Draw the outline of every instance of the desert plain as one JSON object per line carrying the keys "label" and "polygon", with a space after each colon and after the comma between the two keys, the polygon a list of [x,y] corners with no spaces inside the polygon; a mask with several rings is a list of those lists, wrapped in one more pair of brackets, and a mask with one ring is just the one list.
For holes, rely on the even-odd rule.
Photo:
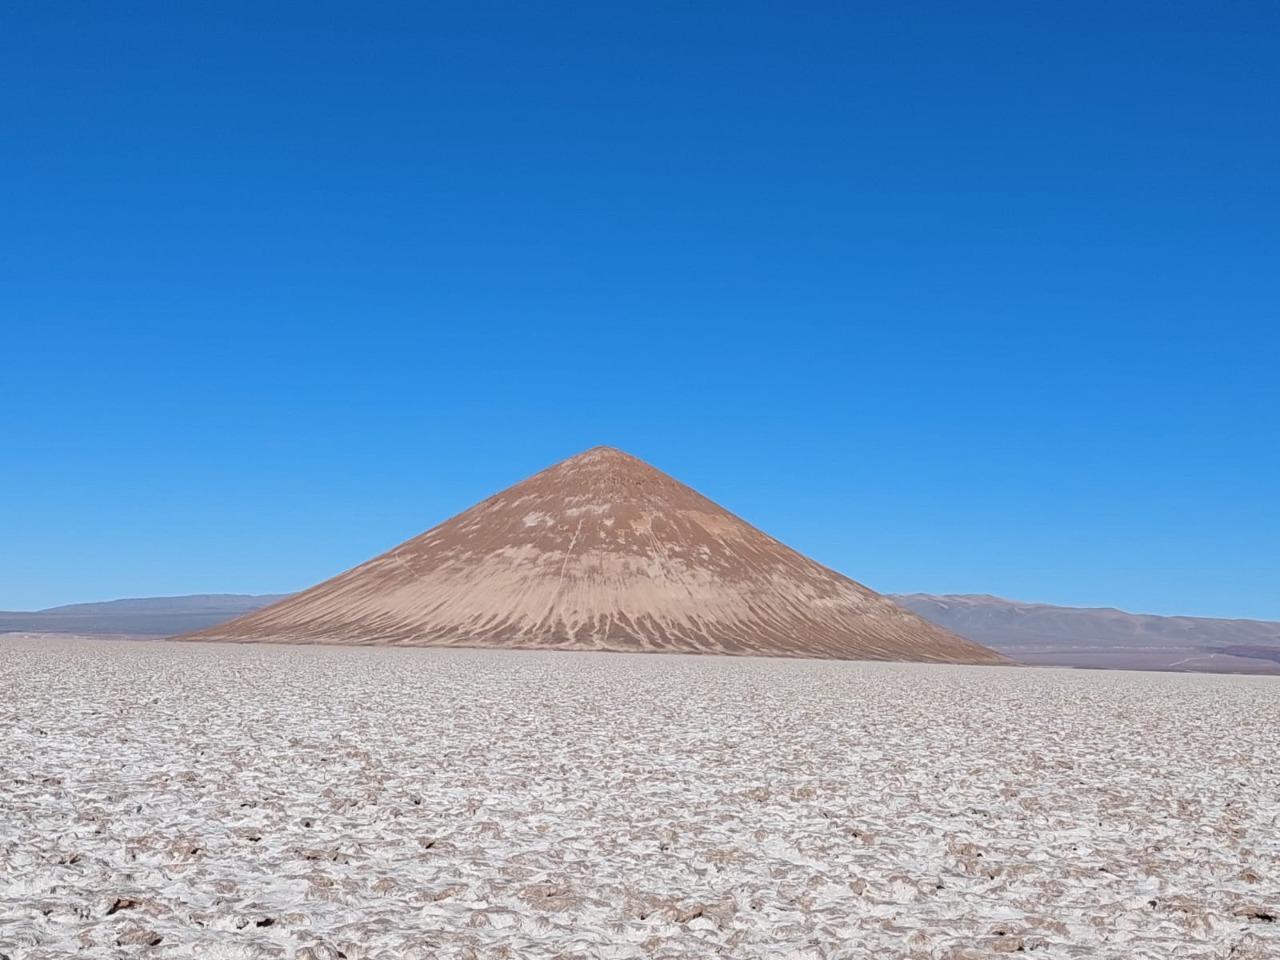
{"label": "desert plain", "polygon": [[1046,958],[1272,958],[1280,956],[1280,687],[1275,678],[667,655],[136,642],[46,637],[0,639],[0,955],[10,960],[88,957],[324,958],[973,958],[1020,954]]}

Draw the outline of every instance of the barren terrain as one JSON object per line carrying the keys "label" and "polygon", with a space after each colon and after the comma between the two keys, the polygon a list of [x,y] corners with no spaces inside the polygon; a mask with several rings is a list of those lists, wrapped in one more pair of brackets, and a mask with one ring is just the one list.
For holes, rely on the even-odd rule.
{"label": "barren terrain", "polygon": [[1044,958],[1269,958],[1280,956],[1280,774],[1274,754],[1280,719],[1280,684],[1271,678],[681,656],[136,642],[0,637],[0,953],[12,960],[83,957],[337,958],[466,957],[976,958],[1020,952]]}

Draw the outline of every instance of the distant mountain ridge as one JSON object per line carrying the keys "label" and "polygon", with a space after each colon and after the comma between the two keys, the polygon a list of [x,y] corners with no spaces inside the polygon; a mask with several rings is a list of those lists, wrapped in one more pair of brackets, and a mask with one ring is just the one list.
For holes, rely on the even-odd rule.
{"label": "distant mountain ridge", "polygon": [[35,632],[151,636],[166,636],[206,628],[277,601],[285,595],[200,594],[166,597],[133,598],[58,606],[36,611],[0,611],[0,632]]}
{"label": "distant mountain ridge", "polygon": [[[1205,618],[1132,614],[1113,608],[1080,608],[1014,601],[988,595],[936,595],[917,593],[889,596],[895,602],[944,627],[1026,663],[1042,665],[1280,673],[1280,622],[1239,619]],[[33,632],[167,636],[207,628],[268,605],[289,595],[208,594],[187,596],[139,598],[62,606],[34,612],[0,612],[0,632]]]}
{"label": "distant mountain ridge", "polygon": [[1280,651],[1280,622],[1135,614],[1112,608],[1080,608],[1014,601],[988,595],[938,595],[916,594],[889,595],[895,602],[948,629],[1007,654],[1024,663],[1123,668],[1220,670],[1224,672],[1275,672],[1277,656],[1269,651]]}
{"label": "distant mountain ridge", "polygon": [[896,602],[937,622],[945,621],[954,628],[963,625],[968,633],[981,633],[1005,646],[1033,648],[1041,644],[1060,644],[1065,641],[1095,645],[1100,642],[1163,646],[1171,643],[1198,644],[1280,644],[1280,622],[1136,614],[1109,607],[1096,608],[1070,607],[1014,601],[989,595],[934,595],[918,593],[890,595]]}

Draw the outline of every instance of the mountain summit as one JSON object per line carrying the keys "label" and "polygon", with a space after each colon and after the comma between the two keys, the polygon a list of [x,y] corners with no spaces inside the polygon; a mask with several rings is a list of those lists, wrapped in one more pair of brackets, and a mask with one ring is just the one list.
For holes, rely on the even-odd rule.
{"label": "mountain summit", "polygon": [[206,640],[473,646],[699,653],[986,663],[1007,662],[999,654],[945,631],[861,585],[792,550],[666,474],[615,448],[596,447],[555,465],[491,497],[438,526],[330,580],[257,611],[189,636]]}

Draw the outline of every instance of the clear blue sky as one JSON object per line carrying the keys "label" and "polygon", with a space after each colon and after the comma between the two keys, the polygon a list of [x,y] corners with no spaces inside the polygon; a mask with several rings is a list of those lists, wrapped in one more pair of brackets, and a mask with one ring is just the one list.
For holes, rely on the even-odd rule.
{"label": "clear blue sky", "polygon": [[0,348],[0,609],[137,595],[299,589],[382,550],[548,464],[599,442],[617,445],[665,469],[792,545],[882,591],[972,592],[1167,613],[1280,618],[1280,8],[1270,3],[370,3],[76,3],[9,2],[0,16]]}

